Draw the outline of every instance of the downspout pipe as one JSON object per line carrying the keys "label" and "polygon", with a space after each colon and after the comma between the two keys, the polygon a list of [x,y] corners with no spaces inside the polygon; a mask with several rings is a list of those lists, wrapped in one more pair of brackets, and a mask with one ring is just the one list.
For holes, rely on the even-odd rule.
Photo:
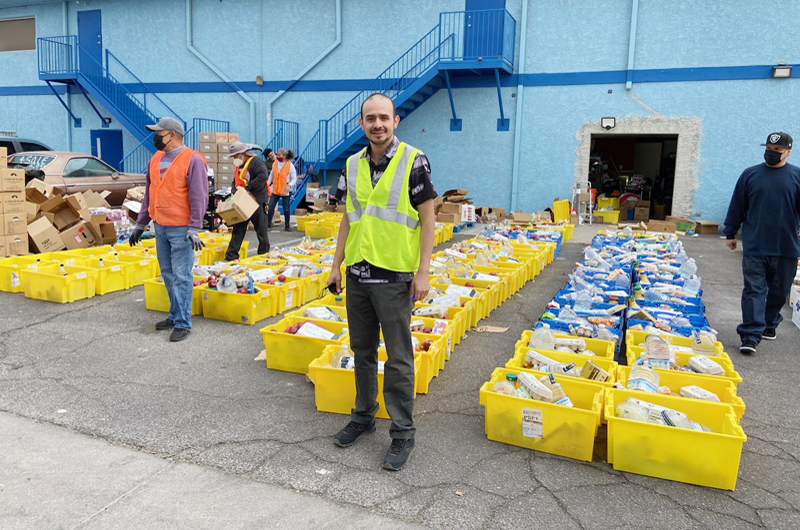
{"label": "downspout pipe", "polygon": [[231,80],[193,46],[192,4],[192,0],[186,0],[186,48],[219,77],[223,81],[233,88],[239,96],[247,102],[249,106],[250,138],[250,143],[255,142],[256,136],[255,124],[256,114],[255,102]]}
{"label": "downspout pipe", "polygon": [[524,95],[524,87],[521,82],[521,76],[524,72],[526,52],[528,10],[529,1],[523,0],[522,5],[522,22],[520,28],[521,37],[520,42],[520,56],[518,70],[517,99],[515,117],[515,127],[511,193],[511,212],[517,209],[517,202],[519,179],[519,173],[521,142],[522,115]]}
{"label": "downspout pipe", "polygon": [[268,131],[267,138],[271,138],[274,134],[272,130],[273,117],[272,114],[272,104],[284,94],[298,81],[324,59],[342,42],[342,27],[341,4],[341,0],[335,0],[336,37],[334,42],[317,58],[302,70],[290,83],[286,88],[276,93],[266,104],[266,114],[268,118]]}
{"label": "downspout pipe", "polygon": [[639,0],[632,0],[632,5],[631,22],[629,40],[629,49],[627,66],[626,85],[626,90],[632,90],[632,82],[634,63],[636,40],[636,35],[638,20],[638,14]]}
{"label": "downspout pipe", "polygon": [[[62,35],[69,35],[68,20],[68,0],[62,0]],[[72,132],[73,122],[72,117],[68,114],[66,117],[66,129],[67,151],[69,152],[73,151],[72,144]],[[65,85],[67,88],[65,96],[67,106],[71,108],[71,95],[69,91],[69,85]]]}

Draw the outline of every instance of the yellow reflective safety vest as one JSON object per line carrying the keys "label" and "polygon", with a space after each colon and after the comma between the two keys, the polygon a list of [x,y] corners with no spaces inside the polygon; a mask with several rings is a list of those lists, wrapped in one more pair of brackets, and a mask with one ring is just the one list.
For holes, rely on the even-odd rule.
{"label": "yellow reflective safety vest", "polygon": [[367,147],[346,159],[347,194],[346,209],[350,229],[345,246],[345,261],[348,266],[364,261],[378,267],[397,272],[417,272],[420,259],[420,228],[418,211],[412,206],[409,195],[409,180],[413,162],[418,150],[401,142],[383,174],[373,189],[369,163],[364,155]]}

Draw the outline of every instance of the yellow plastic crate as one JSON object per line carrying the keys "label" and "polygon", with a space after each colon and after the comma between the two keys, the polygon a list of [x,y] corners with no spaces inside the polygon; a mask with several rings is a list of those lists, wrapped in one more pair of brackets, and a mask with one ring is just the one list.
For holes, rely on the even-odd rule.
{"label": "yellow plastic crate", "polygon": [[[165,312],[169,312],[170,308],[170,303],[167,291],[163,282],[153,278],[143,282],[146,308],[150,310]],[[193,290],[191,313],[192,316],[202,314],[202,286],[195,286]],[[195,280],[204,278],[195,276]]]}
{"label": "yellow plastic crate", "polygon": [[30,269],[21,271],[21,277],[26,297],[41,300],[63,303],[69,303],[81,299],[94,297],[96,291],[95,284],[97,276],[97,271],[91,268],[69,265],[65,265],[66,276],[59,273],[60,267],[56,264],[41,266],[36,270]]}
{"label": "yellow plastic crate", "polygon": [[[486,317],[504,301],[504,291],[507,286],[504,282],[493,282],[468,278],[462,278],[452,277],[450,280],[453,285],[457,285],[465,287],[467,283],[473,284],[469,288],[478,292],[485,300],[484,312],[483,317]],[[431,283],[437,279],[436,277],[431,277]]]}
{"label": "yellow plastic crate", "polygon": [[[447,323],[444,333],[440,336],[444,338],[444,354],[439,356],[439,360],[438,371],[444,369],[445,365],[445,361],[450,359],[455,342],[453,338],[455,333],[455,324],[453,320],[441,319]],[[437,319],[433,318],[412,316],[412,321],[417,320],[421,320],[426,326],[432,329]]]}
{"label": "yellow plastic crate", "polygon": [[307,221],[304,227],[307,236],[317,239],[326,239],[334,237],[338,231],[340,220],[333,221],[323,220],[318,220],[316,221]]}
{"label": "yellow plastic crate", "polygon": [[[286,317],[274,324],[265,327],[260,330],[262,334],[265,347],[267,368],[277,370],[299,373],[307,373],[310,362],[321,355],[323,349],[328,346],[340,343],[346,339],[346,333],[331,340],[301,336],[283,332],[288,326],[310,319],[291,317]],[[316,321],[315,324],[339,335],[346,328],[346,324],[326,321]]]}
{"label": "yellow plastic crate", "polygon": [[[615,389],[606,392],[605,414],[608,424],[608,461],[617,470],[709,487],[731,490],[735,489],[743,443],[748,439],[737,421],[733,408],[701,400],[677,400],[671,396]],[[615,417],[615,406],[629,397],[643,400],[686,413],[690,419],[715,431],[710,433],[636,421]]]}
{"label": "yellow plastic crate", "polygon": [[129,254],[118,253],[116,254],[109,254],[106,256],[112,256],[112,260],[123,262],[129,265],[127,269],[129,287],[141,285],[145,280],[154,278],[159,275],[159,270],[156,256],[148,257],[138,254]]}
{"label": "yellow plastic crate", "polygon": [[[204,241],[205,247],[200,250],[200,255],[198,261],[199,265],[211,265],[221,261],[225,261],[225,256],[229,243],[229,239],[215,237]],[[248,257],[249,245],[249,241],[243,240],[238,256],[240,260]]]}
{"label": "yellow plastic crate", "polygon": [[[643,347],[647,336],[651,334],[650,332],[635,330],[630,330],[626,332],[625,338],[627,346],[639,346]],[[662,338],[669,344],[678,346],[691,348],[693,340],[691,337],[687,337],[670,335],[658,335]],[[715,356],[722,355],[724,353],[724,348],[721,342],[715,341],[714,346]],[[729,355],[725,354],[724,357],[730,359]]]}
{"label": "yellow plastic crate", "polygon": [[200,291],[202,295],[202,312],[205,318],[249,325],[253,325],[259,321],[277,314],[278,300],[281,294],[281,290],[274,286],[262,284],[254,284],[262,291],[251,294],[234,293],[221,291],[204,286]]}
{"label": "yellow plastic crate", "polygon": [[569,221],[570,215],[570,205],[568,200],[564,199],[559,201],[554,201],[552,205],[552,210],[555,223],[561,222],[565,222]]}
{"label": "yellow plastic crate", "polygon": [[441,335],[437,335],[413,332],[412,336],[417,338],[421,343],[430,339],[432,343],[428,351],[419,350],[414,354],[418,358],[419,364],[415,379],[415,391],[418,393],[427,393],[429,389],[429,385],[433,377],[438,376],[439,366],[444,364],[444,360],[446,356],[447,342],[446,337]]}
{"label": "yellow plastic crate", "polygon": [[37,269],[42,262],[37,262],[36,257],[30,256],[20,256],[18,257],[11,257],[0,259],[0,291],[13,293],[22,292],[24,290],[21,278],[20,271],[24,269]]}
{"label": "yellow plastic crate", "polygon": [[618,224],[620,211],[618,210],[609,210],[605,211],[595,210],[593,213],[593,217],[601,220],[605,224]]}
{"label": "yellow plastic crate", "polygon": [[[586,344],[586,348],[594,353],[596,357],[613,360],[615,347],[613,342],[599,339],[576,337],[565,333],[554,332],[554,336],[562,338],[582,338]],[[520,340],[515,345],[515,350],[528,347],[533,330],[527,330],[522,332]]]}
{"label": "yellow plastic crate", "polygon": [[305,284],[301,281],[292,278],[290,281],[285,282],[281,285],[276,286],[280,288],[280,292],[278,299],[277,313],[281,313],[289,309],[301,306],[304,302],[303,301],[304,290]]}
{"label": "yellow plastic crate", "polygon": [[[130,277],[129,270],[132,266],[128,263],[121,261],[106,259],[107,254],[104,256],[86,256],[85,266],[97,270],[96,295],[103,295],[112,292],[124,290],[130,288]],[[99,262],[102,257],[105,267],[99,267]]]}
{"label": "yellow plastic crate", "polygon": [[[679,394],[681,387],[692,385],[698,386],[715,394],[720,400],[719,405],[728,405],[732,407],[739,423],[745,411],[744,401],[738,396],[736,387],[731,381],[719,378],[700,377],[699,374],[670,370],[659,370],[660,386],[667,386],[674,394]],[[617,366],[617,380],[621,385],[626,386],[630,371],[630,366]],[[679,396],[670,396],[675,399],[697,401],[692,398],[687,398]]]}
{"label": "yellow plastic crate", "polygon": [[618,210],[620,204],[619,197],[597,197],[597,207],[603,209],[607,209]]}
{"label": "yellow plastic crate", "polygon": [[[308,375],[314,384],[316,406],[319,411],[343,414],[350,414],[355,402],[356,392],[354,370],[330,367],[332,357],[340,349],[339,345],[331,347],[326,347],[319,357],[312,360],[308,366]],[[378,385],[377,399],[379,407],[376,417],[389,419],[383,395],[383,387],[384,373],[377,373]],[[385,350],[381,348],[378,352],[378,359],[384,362],[387,358]],[[415,359],[415,379],[419,368],[419,358],[418,355]]]}
{"label": "yellow plastic crate", "polygon": [[490,381],[483,384],[480,390],[480,402],[485,408],[485,429],[488,439],[508,444],[585,461],[592,461],[594,442],[600,422],[604,391],[603,387],[561,376],[554,376],[575,406],[569,407],[496,393],[491,390],[494,383],[505,379],[506,374],[520,372],[497,367],[493,372]]}
{"label": "yellow plastic crate", "polygon": [[[448,307],[448,311],[446,319],[450,321],[454,327],[453,338],[453,346],[457,346],[465,335],[467,330],[470,325],[471,312],[471,303],[470,305],[461,307]],[[415,308],[422,307],[427,307],[430,305],[417,302],[415,304]],[[412,316],[413,319],[422,317]]]}
{"label": "yellow plastic crate", "polygon": [[[547,357],[559,362],[568,363],[575,363],[577,368],[580,369],[585,365],[587,361],[591,361],[610,374],[609,381],[603,382],[576,378],[580,380],[610,388],[616,380],[618,363],[609,358],[587,356],[582,354],[562,352],[551,350],[536,349],[536,351]],[[505,364],[505,368],[509,369],[529,372],[538,374],[537,377],[541,377],[545,373],[532,369],[522,368],[526,353],[533,348],[525,347],[516,350],[514,356]],[[564,375],[575,380],[575,376]]]}
{"label": "yellow plastic crate", "polygon": [[[467,327],[475,327],[479,321],[487,316],[490,312],[488,299],[485,290],[475,289],[479,294],[474,297],[459,296],[461,306],[467,309],[469,316],[467,323]],[[440,288],[443,292],[447,287],[447,285],[430,283],[431,287]]]}

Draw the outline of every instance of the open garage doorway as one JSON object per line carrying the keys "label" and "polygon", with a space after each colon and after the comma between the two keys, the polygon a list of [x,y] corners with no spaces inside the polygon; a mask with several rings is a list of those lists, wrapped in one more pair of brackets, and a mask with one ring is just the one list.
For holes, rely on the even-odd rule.
{"label": "open garage doorway", "polygon": [[673,204],[678,135],[615,135],[592,134],[591,139],[589,173],[588,178],[592,187],[596,189],[598,194],[608,197],[623,197],[629,194],[633,194],[644,200],[650,201],[650,219],[662,219],[673,214]]}

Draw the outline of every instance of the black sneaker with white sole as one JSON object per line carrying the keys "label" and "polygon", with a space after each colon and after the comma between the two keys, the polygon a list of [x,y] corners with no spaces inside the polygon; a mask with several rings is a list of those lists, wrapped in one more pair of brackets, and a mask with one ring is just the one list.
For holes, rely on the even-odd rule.
{"label": "black sneaker with white sole", "polygon": [[769,340],[774,340],[778,337],[777,336],[776,328],[766,328],[762,334],[762,339]]}
{"label": "black sneaker with white sole", "polygon": [[747,340],[743,340],[740,349],[740,353],[746,355],[754,354],[756,352],[756,348],[757,344],[753,341]]}
{"label": "black sneaker with white sole", "polygon": [[385,456],[383,467],[388,470],[397,471],[403,468],[413,450],[415,444],[414,439],[403,439],[393,438],[391,445]]}
{"label": "black sneaker with white sole", "polygon": [[340,447],[348,447],[354,444],[361,435],[374,432],[376,429],[374,420],[372,424],[364,424],[353,421],[350,421],[344,428],[335,435],[334,444]]}

